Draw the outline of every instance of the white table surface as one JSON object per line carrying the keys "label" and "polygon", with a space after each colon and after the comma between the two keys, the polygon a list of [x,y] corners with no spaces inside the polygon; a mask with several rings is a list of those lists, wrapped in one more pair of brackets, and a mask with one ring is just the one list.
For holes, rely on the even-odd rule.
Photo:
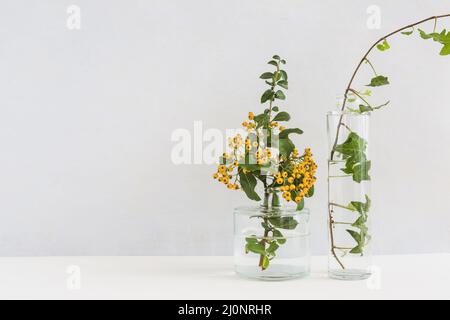
{"label": "white table surface", "polygon": [[[375,257],[374,264],[378,271],[377,278],[370,281],[346,282],[327,279],[326,273],[326,257],[314,257],[312,263],[313,271],[310,278],[283,282],[262,282],[243,279],[233,274],[232,257],[70,257],[28,258],[0,258],[0,299],[195,299],[363,299],[450,299],[450,254],[386,256]],[[75,266],[75,271],[80,270],[79,282],[68,273],[71,266]],[[68,283],[81,285],[79,289],[69,289]]]}

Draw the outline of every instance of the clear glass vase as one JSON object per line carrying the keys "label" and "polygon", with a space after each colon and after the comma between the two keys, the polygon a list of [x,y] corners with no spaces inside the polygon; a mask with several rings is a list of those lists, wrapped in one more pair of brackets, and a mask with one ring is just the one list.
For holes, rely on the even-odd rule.
{"label": "clear glass vase", "polygon": [[369,129],[370,113],[340,112],[330,112],[327,116],[328,135],[329,139],[328,184],[329,191],[328,216],[329,243],[330,247],[329,260],[329,276],[334,279],[345,280],[363,280],[370,277],[371,257],[370,247],[372,237],[371,228],[371,199],[370,188],[371,178],[370,174],[371,162],[369,156]]}
{"label": "clear glass vase", "polygon": [[262,206],[250,207],[239,207],[234,210],[234,249],[235,269],[237,274],[249,278],[271,281],[277,281],[305,277],[310,274],[310,232],[309,223],[310,215],[308,210],[297,211],[295,207],[284,207],[279,205],[277,191],[266,193]]}

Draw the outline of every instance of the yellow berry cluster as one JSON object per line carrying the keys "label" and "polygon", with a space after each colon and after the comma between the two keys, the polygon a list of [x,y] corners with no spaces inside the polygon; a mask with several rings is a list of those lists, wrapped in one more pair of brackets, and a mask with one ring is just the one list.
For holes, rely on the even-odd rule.
{"label": "yellow berry cluster", "polygon": [[293,200],[297,203],[301,202],[313,186],[316,181],[315,172],[316,174],[317,166],[312,158],[311,149],[306,149],[304,155],[299,162],[295,163],[289,170],[283,170],[275,175],[276,183],[281,191],[283,192],[283,198],[288,202]]}
{"label": "yellow berry cluster", "polygon": [[[224,153],[216,173],[212,177],[232,190],[237,190],[241,189],[239,177],[240,173],[248,174],[250,171],[238,165],[247,155],[251,154],[257,165],[265,166],[267,168],[272,168],[270,173],[266,172],[265,177],[272,178],[273,182],[272,187],[278,189],[283,192],[283,198],[287,201],[301,202],[311,189],[316,181],[315,174],[317,167],[312,157],[311,149],[305,149],[304,154],[300,156],[299,151],[295,148],[289,158],[275,156],[272,150],[264,145],[264,142],[255,141],[250,139],[250,135],[244,139],[240,134],[228,139],[228,146],[232,150],[231,154]],[[248,120],[242,123],[249,133],[253,132],[258,136],[258,129],[254,114],[251,111],[248,115]],[[285,128],[275,121],[271,121],[269,125],[271,129],[278,129],[281,133]],[[276,168],[283,168],[279,173]]]}
{"label": "yellow berry cluster", "polygon": [[232,138],[229,138],[228,140],[228,144],[229,148],[234,149],[232,150],[237,150],[241,148],[243,144],[243,139],[241,135],[239,134]]}
{"label": "yellow berry cluster", "polygon": [[[231,182],[231,181],[236,175],[233,174],[234,169],[238,167],[238,162],[236,159],[232,164],[228,166],[226,165],[219,165],[217,172],[218,173],[214,173],[213,178],[217,180],[221,183],[222,183],[228,187],[228,189],[234,190],[238,190],[239,186],[236,182],[232,183]],[[223,157],[225,159],[229,158],[229,154],[224,154]]]}
{"label": "yellow berry cluster", "polygon": [[250,112],[249,111],[248,118],[250,121],[251,122],[245,121],[241,124],[246,128],[248,132],[250,132],[254,129],[256,128],[256,123],[254,121],[255,116],[254,113]]}

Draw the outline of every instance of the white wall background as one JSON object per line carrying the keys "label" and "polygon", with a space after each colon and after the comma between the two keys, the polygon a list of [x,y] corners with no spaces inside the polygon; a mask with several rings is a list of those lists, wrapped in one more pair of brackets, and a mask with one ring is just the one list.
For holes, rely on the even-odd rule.
{"label": "white wall background", "polygon": [[[214,165],[174,166],[171,161],[171,133],[178,128],[193,129],[194,120],[202,120],[205,128],[231,128],[239,125],[249,110],[261,110],[258,100],[264,86],[257,76],[266,69],[266,59],[276,52],[289,60],[290,89],[286,106],[296,123],[307,132],[298,141],[301,146],[311,145],[320,166],[317,196],[308,204],[313,214],[313,249],[315,254],[326,253],[326,141],[325,112],[334,107],[336,94],[341,93],[363,51],[377,38],[397,27],[432,15],[450,12],[449,1],[389,0],[308,0],[188,0],[71,0],[0,0],[0,256],[38,255],[215,255],[232,254],[232,207],[246,202],[242,194],[229,192],[211,180]],[[430,42],[426,43],[416,37],[391,40],[392,50],[386,54],[375,54],[373,59],[381,73],[390,75],[392,86],[380,92],[380,100],[386,98],[392,101],[390,108],[374,115],[372,124],[373,196],[375,203],[375,251],[382,253],[450,252],[450,204],[448,200],[450,175],[450,105],[448,99],[450,80],[450,57],[439,57],[440,46]],[[72,32],[66,28],[66,9],[72,3],[81,7],[82,30]],[[382,15],[381,30],[371,30],[366,27],[368,5],[380,5]],[[450,28],[450,18],[442,24]],[[368,80],[362,73],[361,84]]]}

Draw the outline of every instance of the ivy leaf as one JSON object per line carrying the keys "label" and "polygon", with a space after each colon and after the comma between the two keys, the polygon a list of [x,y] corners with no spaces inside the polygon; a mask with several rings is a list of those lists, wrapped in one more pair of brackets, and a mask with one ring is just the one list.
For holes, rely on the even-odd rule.
{"label": "ivy leaf", "polygon": [[261,103],[263,104],[270,100],[272,100],[274,98],[274,94],[275,94],[271,89],[267,89],[269,90],[265,91],[261,98]]}
{"label": "ivy leaf", "polygon": [[353,180],[356,182],[360,183],[363,181],[367,181],[371,180],[371,178],[369,174],[369,172],[371,168],[371,161],[365,161],[355,165],[353,168]]}
{"label": "ivy leaf", "polygon": [[363,138],[359,137],[356,133],[352,132],[344,143],[336,146],[335,151],[343,155],[343,157],[346,161],[346,165],[345,168],[341,169],[345,174],[353,175],[353,181],[360,183],[363,181],[370,180],[369,171],[371,167],[371,162],[367,161],[367,157],[365,153],[367,146],[367,142]]}
{"label": "ivy leaf", "polygon": [[273,121],[289,121],[291,119],[290,115],[286,112],[281,112],[279,113],[274,117]]}
{"label": "ivy leaf", "polygon": [[280,137],[279,142],[279,149],[280,155],[285,156],[283,157],[289,158],[289,157],[295,148],[295,146],[293,142],[288,138],[285,138],[281,139]]}
{"label": "ivy leaf", "polygon": [[347,231],[358,244],[362,243],[361,242],[361,236],[358,232],[351,230],[347,230]]}
{"label": "ivy leaf", "polygon": [[239,174],[240,182],[241,186],[244,191],[249,199],[252,200],[257,201],[261,201],[261,199],[257,193],[256,194],[255,190],[257,183],[257,181],[253,174],[250,173],[246,174],[242,171],[241,170]]}
{"label": "ivy leaf", "polygon": [[284,80],[282,80],[278,82],[277,85],[287,90],[288,90],[289,86],[288,87],[288,82]]}
{"label": "ivy leaf", "polygon": [[374,110],[371,106],[361,105],[359,107],[359,113],[361,113],[370,112]]}
{"label": "ivy leaf", "polygon": [[390,45],[388,43],[386,39],[383,42],[383,43],[377,45],[377,49],[383,52],[388,50],[390,49]]}
{"label": "ivy leaf", "polygon": [[294,218],[295,217],[272,217],[274,218],[269,218],[270,223],[275,227],[277,228],[289,230],[293,230],[297,227],[298,223]]}
{"label": "ivy leaf", "polygon": [[362,215],[363,215],[367,214],[370,210],[371,205],[371,201],[369,197],[366,194],[366,201],[365,203],[361,202],[351,202],[350,206],[349,207],[360,213]]}
{"label": "ivy leaf", "polygon": [[373,87],[378,87],[388,85],[390,84],[388,78],[389,77],[381,76],[381,75],[372,79],[370,84],[366,86]]}
{"label": "ivy leaf", "polygon": [[265,72],[267,73],[263,73],[260,77],[260,79],[268,80],[269,79],[273,79],[274,75],[274,74],[270,72]]}
{"label": "ivy leaf", "polygon": [[354,248],[349,252],[352,254],[361,254],[362,256],[363,252],[363,249],[359,246],[358,246]]}
{"label": "ivy leaf", "polygon": [[303,131],[301,129],[297,128],[292,128],[290,129],[286,129],[279,134],[280,139],[284,139],[288,137],[291,134],[299,134],[299,135],[303,134]]}
{"label": "ivy leaf", "polygon": [[367,142],[357,134],[353,132],[351,133],[350,133],[346,141],[342,144],[336,146],[335,148],[336,152],[338,152],[342,154],[347,157],[351,157],[362,153],[366,150],[367,146]]}
{"label": "ivy leaf", "polygon": [[285,100],[286,98],[285,94],[280,90],[276,92],[275,97],[277,99],[281,100]]}
{"label": "ivy leaf", "polygon": [[437,42],[438,41],[440,40],[441,36],[442,33],[436,33],[436,32],[428,34],[424,31],[420,29],[419,28],[419,32],[422,39],[427,40],[432,39]]}
{"label": "ivy leaf", "polygon": [[444,46],[441,51],[440,54],[441,55],[443,56],[450,55],[450,43],[445,45]]}
{"label": "ivy leaf", "polygon": [[414,29],[410,30],[412,31],[407,31],[400,33],[407,36],[413,35],[412,34],[414,33]]}
{"label": "ivy leaf", "polygon": [[420,35],[424,40],[432,39],[436,42],[438,42],[444,45],[444,46],[440,52],[440,55],[444,56],[450,54],[450,30],[448,33],[446,29],[445,29],[440,33],[436,33],[436,32],[428,34],[422,30],[419,29]]}

